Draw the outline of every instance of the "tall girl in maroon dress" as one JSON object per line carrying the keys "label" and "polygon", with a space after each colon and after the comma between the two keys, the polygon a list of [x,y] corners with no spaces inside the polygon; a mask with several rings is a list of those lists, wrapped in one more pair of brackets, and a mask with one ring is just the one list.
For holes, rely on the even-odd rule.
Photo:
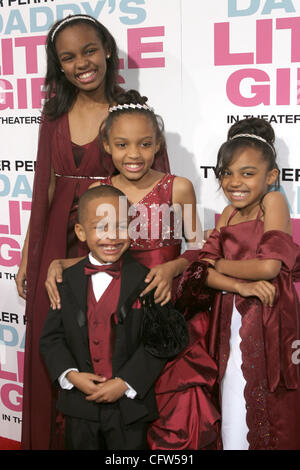
{"label": "tall girl in maroon dress", "polygon": [[[53,420],[51,402],[52,392],[50,382],[38,351],[38,342],[49,304],[45,287],[46,274],[50,263],[54,258],[85,255],[86,247],[77,242],[73,229],[76,218],[77,199],[94,180],[111,174],[114,169],[110,159],[99,143],[98,130],[101,123],[107,116],[109,106],[114,103],[116,96],[121,90],[117,83],[118,58],[115,40],[106,28],[92,17],[85,15],[74,15],[57,22],[49,32],[46,45],[47,59],[47,73],[45,82],[47,89],[47,99],[43,111],[39,137],[36,172],[33,193],[31,219],[23,250],[22,260],[16,281],[19,294],[26,299],[26,332],[22,434],[22,449],[47,449],[56,445],[51,439],[51,424]],[[166,154],[161,154],[156,161],[157,169],[169,170]]]}
{"label": "tall girl in maroon dress", "polygon": [[231,204],[225,208],[216,227],[201,252],[200,260],[210,260],[215,269],[209,269],[207,285],[220,290],[213,305],[210,345],[210,354],[218,360],[220,392],[222,408],[222,432],[223,448],[227,450],[300,449],[300,396],[299,363],[296,349],[300,337],[299,324],[299,301],[293,282],[300,279],[300,247],[293,242],[291,234],[291,224],[287,204],[282,194],[277,191],[268,192],[271,186],[278,183],[279,171],[277,167],[273,129],[266,121],[254,118],[236,123],[229,129],[228,140],[220,147],[216,171],[224,192]]}
{"label": "tall girl in maroon dress", "polygon": [[[163,135],[156,115],[146,106],[146,99],[135,92],[131,91],[119,97],[107,120],[103,124],[101,133],[105,148],[110,153],[118,174],[101,180],[100,184],[110,184],[123,191],[131,202],[132,230],[129,234],[131,238],[131,254],[150,269],[147,279],[149,283],[143,294],[155,288],[154,298],[163,304],[172,298],[176,302],[180,275],[192,260],[197,259],[199,250],[189,249],[180,255],[182,238],[178,231],[176,217],[168,219],[171,207],[181,206],[183,214],[189,205],[191,209],[189,221],[185,220],[183,229],[188,229],[188,222],[194,234],[186,237],[188,244],[202,238],[201,234],[196,228],[196,206],[194,190],[189,180],[151,169],[156,150],[164,144]],[[211,393],[214,387],[217,372],[215,362],[208,356],[206,348],[206,338],[208,326],[207,298],[188,321],[190,342],[186,350],[166,366],[156,384],[156,394],[159,413],[159,418],[149,426],[148,441],[150,449],[203,449],[216,441],[219,414],[211,399]],[[204,266],[196,282],[205,281],[207,270]],[[156,208],[162,208],[157,218]],[[51,303],[55,302],[55,296],[51,296]],[[180,218],[180,228],[184,219]],[[69,265],[63,262],[63,267]]]}

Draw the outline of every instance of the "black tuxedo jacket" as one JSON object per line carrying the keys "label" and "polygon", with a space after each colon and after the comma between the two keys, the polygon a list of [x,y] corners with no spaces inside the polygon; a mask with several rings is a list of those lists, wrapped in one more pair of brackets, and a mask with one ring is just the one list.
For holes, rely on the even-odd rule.
{"label": "black tuxedo jacket", "polygon": [[[140,340],[141,325],[143,314],[142,309],[132,309],[133,300],[132,295],[137,289],[141,292],[145,286],[144,280],[149,270],[133,259],[128,252],[123,255],[120,295],[117,312],[119,320],[115,328],[115,337],[112,364],[113,377],[120,377],[134,388],[137,393],[136,399],[129,399],[125,395],[114,404],[101,404],[86,401],[84,394],[75,388],[68,390],[59,390],[58,408],[65,415],[97,421],[100,419],[99,407],[104,406],[119,407],[124,423],[129,424],[138,420],[151,421],[157,417],[157,410],[154,391],[154,384],[167,360],[152,357],[146,350]],[[61,310],[49,310],[40,340],[40,350],[45,362],[52,381],[56,382],[60,375],[69,368],[76,368],[81,372],[94,372],[90,355],[89,346],[87,318],[87,297],[88,277],[84,273],[86,258],[73,266],[65,270],[63,276],[63,283],[59,286],[61,298]]]}

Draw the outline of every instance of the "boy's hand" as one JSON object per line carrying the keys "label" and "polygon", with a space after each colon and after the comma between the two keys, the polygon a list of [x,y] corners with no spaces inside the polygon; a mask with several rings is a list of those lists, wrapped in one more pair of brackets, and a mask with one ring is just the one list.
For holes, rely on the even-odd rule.
{"label": "boy's hand", "polygon": [[247,297],[254,296],[258,297],[264,305],[268,306],[272,306],[275,298],[276,290],[272,284],[264,280],[259,281],[248,282],[244,283],[242,282],[237,282],[237,293],[243,297]]}
{"label": "boy's hand", "polygon": [[128,388],[125,382],[120,378],[115,378],[113,379],[108,379],[105,383],[97,384],[97,389],[98,390],[86,397],[86,400],[90,401],[94,401],[98,403],[112,403],[116,401],[122,397]]}
{"label": "boy's hand", "polygon": [[107,380],[105,377],[90,373],[79,372],[71,370],[66,376],[67,379],[79,390],[85,394],[88,395],[95,393],[98,389],[98,384],[104,382]]}

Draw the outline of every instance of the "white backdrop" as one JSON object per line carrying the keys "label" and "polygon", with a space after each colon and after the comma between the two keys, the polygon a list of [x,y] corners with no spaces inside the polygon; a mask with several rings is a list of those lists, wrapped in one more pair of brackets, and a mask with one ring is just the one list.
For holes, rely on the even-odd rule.
{"label": "white backdrop", "polygon": [[164,119],[170,160],[173,173],[190,178],[195,186],[202,222],[205,228],[213,227],[215,214],[220,212],[226,203],[216,183],[212,169],[215,163],[217,150],[226,137],[228,127],[235,120],[249,115],[262,116],[274,125],[282,177],[282,191],[286,194],[294,224],[294,238],[300,242],[300,166],[298,162],[300,107],[300,0],[211,0],[207,2],[196,0],[96,0],[85,1],[70,0],[1,0],[0,5],[0,139],[0,327],[0,436],[20,440],[22,397],[24,341],[24,302],[17,296],[14,281],[20,259],[20,254],[29,219],[39,117],[43,96],[42,86],[45,69],[44,41],[48,30],[54,21],[73,13],[85,13],[93,15],[107,26],[116,38],[120,52],[120,74],[127,88],[136,88],[149,97],[149,102]]}

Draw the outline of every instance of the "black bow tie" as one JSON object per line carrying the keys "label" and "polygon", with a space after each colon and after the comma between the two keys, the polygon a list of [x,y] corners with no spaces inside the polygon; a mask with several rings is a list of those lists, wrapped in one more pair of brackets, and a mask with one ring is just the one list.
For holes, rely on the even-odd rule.
{"label": "black bow tie", "polygon": [[84,272],[86,275],[91,275],[95,274],[99,272],[104,272],[110,275],[115,278],[119,277],[120,275],[120,259],[116,262],[111,264],[98,265],[94,265],[88,261],[85,265]]}

